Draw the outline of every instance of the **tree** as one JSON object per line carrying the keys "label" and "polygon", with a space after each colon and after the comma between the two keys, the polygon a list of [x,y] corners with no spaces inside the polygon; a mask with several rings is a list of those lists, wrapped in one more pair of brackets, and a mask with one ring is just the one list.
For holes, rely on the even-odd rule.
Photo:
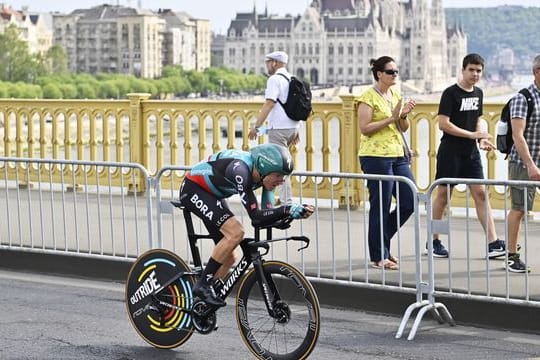
{"label": "tree", "polygon": [[7,98],[8,96],[8,88],[7,90],[8,85],[7,84],[0,81],[0,98]]}
{"label": "tree", "polygon": [[14,82],[20,81],[34,83],[39,75],[40,66],[36,60],[29,52],[27,43],[19,39],[19,29],[13,24],[8,26],[3,34],[0,34],[0,80]]}
{"label": "tree", "polygon": [[76,99],[77,97],[77,88],[74,84],[64,83],[60,83],[58,86],[60,90],[62,93],[62,98],[67,99]]}
{"label": "tree", "polygon": [[48,84],[43,87],[43,97],[46,99],[58,99],[62,98],[62,92],[56,84],[52,83]]}
{"label": "tree", "polygon": [[64,75],[69,73],[68,63],[68,59],[63,47],[59,45],[53,45],[47,52],[45,57],[46,61],[46,69],[49,74],[58,75]]}
{"label": "tree", "polygon": [[107,80],[100,83],[98,90],[98,97],[101,98],[105,99],[112,98],[118,98],[120,94],[119,95],[119,90],[114,81],[115,80]]}
{"label": "tree", "polygon": [[96,92],[93,86],[89,83],[88,82],[84,82],[77,85],[77,88],[78,98],[83,99],[95,99],[96,97]]}

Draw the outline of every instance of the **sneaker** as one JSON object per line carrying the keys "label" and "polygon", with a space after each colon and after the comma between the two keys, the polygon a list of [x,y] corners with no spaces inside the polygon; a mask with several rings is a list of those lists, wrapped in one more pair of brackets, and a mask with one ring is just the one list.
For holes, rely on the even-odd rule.
{"label": "sneaker", "polygon": [[204,281],[198,281],[193,288],[193,294],[209,305],[215,307],[222,307],[226,305],[226,302],[222,299],[218,297],[213,287],[209,284]]}
{"label": "sneaker", "polygon": [[530,272],[530,268],[528,268],[525,264],[525,263],[520,260],[520,256],[517,252],[516,254],[509,254],[508,259],[508,260],[505,267],[508,271],[517,273],[521,273]]}
{"label": "sneaker", "polygon": [[[448,251],[439,239],[434,239],[433,242],[433,256],[435,257],[444,258],[448,258],[449,254]],[[426,245],[426,249],[424,253],[427,254],[427,243]]]}
{"label": "sneaker", "polygon": [[506,249],[505,242],[499,239],[496,240],[488,244],[488,258],[491,259],[497,258],[505,255],[506,251]]}

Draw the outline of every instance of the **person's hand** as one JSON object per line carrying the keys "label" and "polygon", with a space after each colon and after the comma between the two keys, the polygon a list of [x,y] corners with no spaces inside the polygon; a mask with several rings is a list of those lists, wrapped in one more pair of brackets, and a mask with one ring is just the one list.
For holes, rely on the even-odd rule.
{"label": "person's hand", "polygon": [[409,99],[405,104],[403,107],[403,109],[401,111],[400,118],[405,118],[414,108],[416,104],[415,100]]}
{"label": "person's hand", "polygon": [[290,205],[288,205],[288,212],[290,216],[294,219],[306,218],[312,215],[314,211],[314,206],[302,204],[294,203]]}
{"label": "person's hand", "polygon": [[483,138],[479,140],[479,148],[486,151],[495,150],[496,148],[496,146],[490,141],[487,139]]}
{"label": "person's hand", "polygon": [[535,165],[530,165],[532,166],[527,166],[527,170],[529,179],[535,181],[539,181],[540,179],[540,169]]}
{"label": "person's hand", "polygon": [[307,218],[311,216],[314,212],[315,208],[313,205],[303,204],[303,205],[305,212],[303,218]]}
{"label": "person's hand", "polygon": [[471,132],[471,139],[476,139],[474,140],[480,139],[484,139],[488,140],[492,139],[492,137],[487,131],[483,130],[478,130],[474,132]]}
{"label": "person's hand", "polygon": [[257,129],[253,127],[253,128],[250,129],[248,135],[249,140],[256,140],[258,135],[257,133]]}

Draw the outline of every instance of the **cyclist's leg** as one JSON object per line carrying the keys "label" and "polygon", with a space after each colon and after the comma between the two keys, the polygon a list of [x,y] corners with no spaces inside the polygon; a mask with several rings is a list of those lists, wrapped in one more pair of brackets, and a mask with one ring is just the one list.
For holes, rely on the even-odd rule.
{"label": "cyclist's leg", "polygon": [[244,228],[240,221],[234,216],[224,222],[220,230],[223,235],[222,239],[217,243],[212,253],[212,258],[222,264],[220,268],[215,274],[215,278],[223,278],[234,264],[236,259],[234,251],[242,241],[244,238]]}
{"label": "cyclist's leg", "polygon": [[[222,265],[219,269],[215,274],[214,278],[222,279],[228,274],[230,270],[237,261],[239,257],[235,249],[228,258],[221,261]],[[224,238],[224,234],[223,234],[220,229],[213,224],[209,223],[206,226],[216,245]],[[232,214],[226,200],[221,200],[221,205],[224,209],[229,211]]]}
{"label": "cyclist's leg", "polygon": [[[219,238],[220,233],[226,236],[222,229],[227,222],[234,217],[234,216],[228,207],[223,205],[222,201],[206,191],[193,182],[185,180],[182,187],[180,195],[180,201],[185,208],[203,220],[206,227],[214,239]],[[204,300],[209,304],[217,307],[225,305],[225,302],[216,295],[212,286],[214,277],[224,262],[230,262],[230,257],[234,248],[227,253],[216,252],[216,247],[207,263],[201,277],[195,285],[193,290],[194,294]],[[221,247],[225,249],[224,251],[228,251],[228,247]],[[218,244],[223,242],[219,240]],[[213,254],[217,254],[216,258]]]}

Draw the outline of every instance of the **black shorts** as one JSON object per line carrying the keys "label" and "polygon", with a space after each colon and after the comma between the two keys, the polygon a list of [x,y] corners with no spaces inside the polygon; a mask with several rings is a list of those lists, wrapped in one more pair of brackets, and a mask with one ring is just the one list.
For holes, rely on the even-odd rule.
{"label": "black shorts", "polygon": [[440,146],[437,155],[437,166],[435,179],[446,178],[459,178],[480,179],[484,179],[483,167],[479,152],[477,148],[473,148],[470,152],[460,153],[450,148],[444,146]]}
{"label": "black shorts", "polygon": [[195,183],[188,179],[184,179],[180,189],[180,201],[184,208],[199,217],[204,223],[215,243],[222,239],[223,235],[220,230],[225,221],[234,216],[234,215],[229,208],[227,202],[223,199],[219,199],[214,195],[205,191],[205,190]]}

